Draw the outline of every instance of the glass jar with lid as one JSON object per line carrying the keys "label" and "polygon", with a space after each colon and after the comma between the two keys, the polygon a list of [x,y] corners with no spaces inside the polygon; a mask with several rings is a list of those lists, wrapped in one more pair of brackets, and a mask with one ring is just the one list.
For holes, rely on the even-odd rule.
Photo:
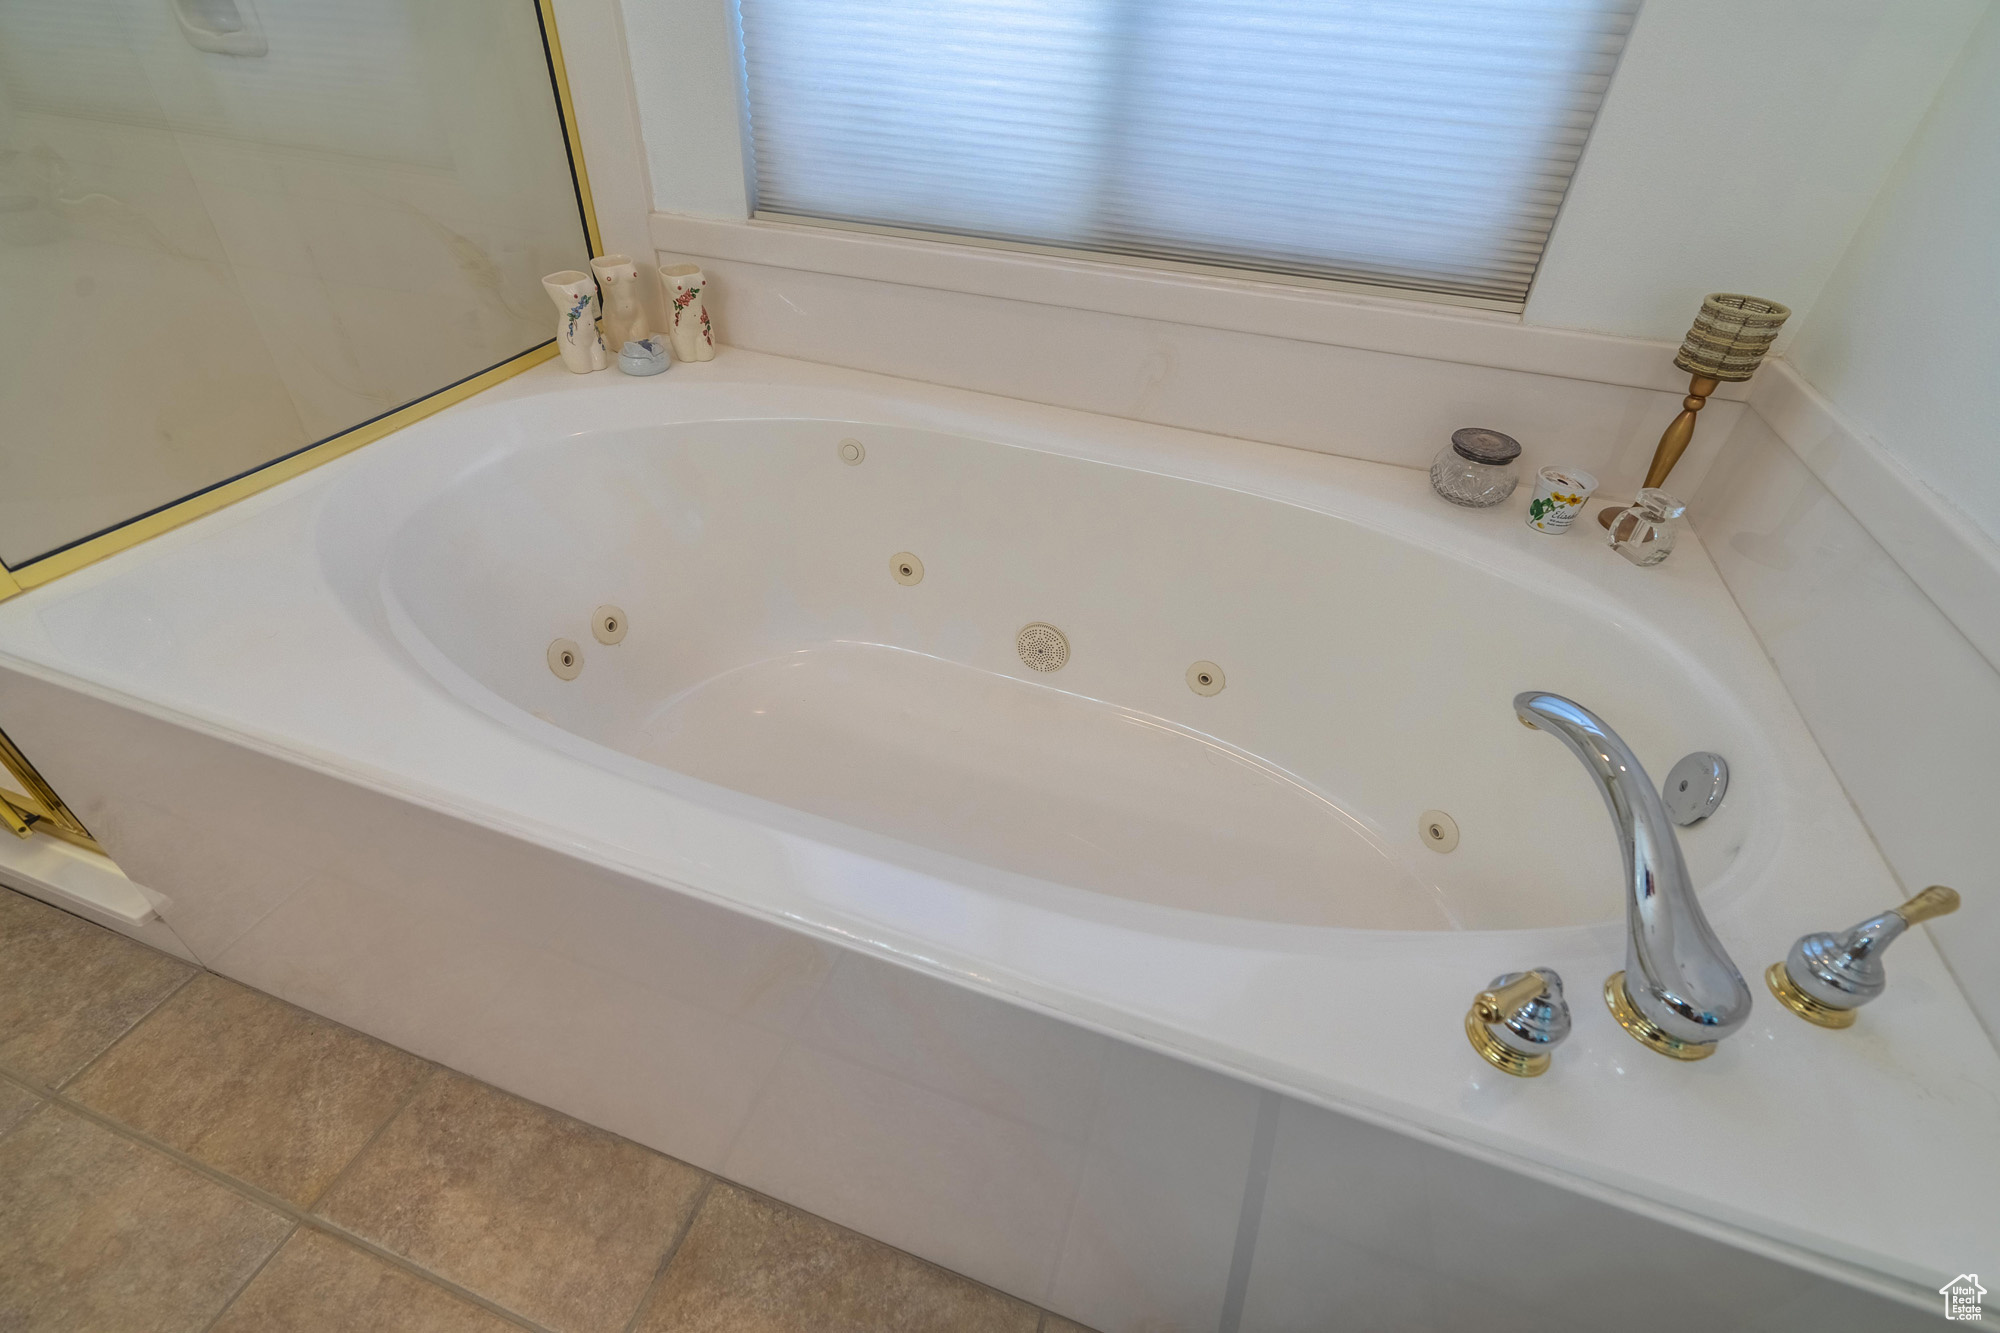
{"label": "glass jar with lid", "polygon": [[1497,505],[1510,496],[1518,484],[1521,447],[1516,440],[1500,432],[1483,428],[1464,428],[1453,433],[1450,444],[1437,455],[1430,469],[1432,487],[1442,498],[1462,507],[1481,508]]}

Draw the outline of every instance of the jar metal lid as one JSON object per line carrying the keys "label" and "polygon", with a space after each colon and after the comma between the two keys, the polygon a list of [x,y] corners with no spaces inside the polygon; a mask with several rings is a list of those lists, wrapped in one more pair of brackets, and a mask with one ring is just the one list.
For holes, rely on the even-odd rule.
{"label": "jar metal lid", "polygon": [[1451,438],[1454,452],[1471,461],[1489,465],[1500,465],[1515,461],[1522,451],[1521,445],[1511,437],[1497,431],[1483,428],[1464,428],[1454,432]]}

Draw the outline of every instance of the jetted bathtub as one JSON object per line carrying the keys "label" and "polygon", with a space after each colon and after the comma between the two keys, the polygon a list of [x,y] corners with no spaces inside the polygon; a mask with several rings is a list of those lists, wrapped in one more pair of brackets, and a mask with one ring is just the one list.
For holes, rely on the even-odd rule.
{"label": "jetted bathtub", "polygon": [[[1617,1029],[1597,993],[1623,961],[1623,893],[1610,818],[1574,756],[1512,715],[1520,690],[1562,692],[1606,717],[1656,776],[1694,749],[1728,757],[1729,797],[1681,842],[1716,932],[1752,981],[1801,931],[1843,927],[1900,896],[1696,540],[1650,571],[1619,561],[1589,527],[1557,540],[1527,530],[1516,505],[1469,513],[1435,500],[1422,474],[733,353],[650,382],[536,372],[247,503],[0,607],[0,715],[205,964],[1106,1328],[1381,1328],[1596,1327],[1614,1301],[1621,1327],[1895,1327],[1935,1283],[1996,1252],[1998,1059],[1922,933],[1897,946],[1890,992],[1849,1035],[1808,1028],[1761,992],[1749,1025],[1700,1066],[1655,1057]],[[1514,1080],[1481,1063],[1460,1028],[1470,997],[1499,973],[1544,964],[1564,974],[1577,1026],[1545,1078]]]}
{"label": "jetted bathtub", "polygon": [[[1414,541],[1398,509],[1350,503],[1339,516],[1240,489],[935,429],[829,420],[749,418],[608,429],[490,459],[452,479],[402,522],[382,552],[381,609],[396,641],[451,694],[523,734],[637,781],[1058,910],[1210,939],[1224,918],[1232,940],[1303,943],[1298,927],[1428,932],[1574,926],[1621,918],[1623,906],[1602,854],[1611,829],[1574,757],[1516,722],[1510,699],[1526,687],[1571,693],[1608,717],[1661,772],[1688,749],[1726,750],[1740,778],[1734,798],[1685,840],[1692,871],[1715,902],[1755,876],[1775,847],[1770,744],[1742,703],[1695,654],[1578,579],[1496,552],[1465,555]],[[373,482],[345,489],[326,527],[329,560],[351,553],[377,499]],[[1420,832],[1420,814],[1435,808],[1458,824],[1460,847],[1441,855]],[[1026,627],[1052,643],[1063,661],[1021,654]],[[547,661],[556,641],[574,644],[572,679]],[[621,622],[611,645],[594,641],[598,607]]]}

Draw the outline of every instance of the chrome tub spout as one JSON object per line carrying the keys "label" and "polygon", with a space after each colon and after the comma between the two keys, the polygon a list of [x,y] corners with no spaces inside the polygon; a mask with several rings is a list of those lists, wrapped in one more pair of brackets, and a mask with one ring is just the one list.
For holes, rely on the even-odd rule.
{"label": "chrome tub spout", "polygon": [[1655,787],[1629,747],[1601,718],[1567,697],[1532,690],[1515,696],[1514,709],[1523,723],[1556,736],[1579,757],[1601,791],[1617,830],[1627,879],[1627,947],[1625,971],[1606,982],[1606,1001],[1627,1031],[1653,1049],[1680,1059],[1700,1059],[1745,1022],[1751,1007],[1752,993],[1710,926],[1696,899],[1670,818]]}

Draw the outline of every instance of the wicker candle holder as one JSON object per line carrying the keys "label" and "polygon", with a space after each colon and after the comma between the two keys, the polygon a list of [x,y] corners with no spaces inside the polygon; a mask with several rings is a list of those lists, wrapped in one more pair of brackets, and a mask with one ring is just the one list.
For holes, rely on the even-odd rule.
{"label": "wicker candle holder", "polygon": [[[1659,488],[1690,444],[1697,415],[1721,383],[1747,381],[1752,377],[1791,313],[1790,308],[1770,300],[1734,293],[1714,293],[1707,296],[1675,359],[1676,366],[1692,375],[1682,411],[1661,436],[1643,485],[1647,488]],[[1606,528],[1626,506],[1615,504],[1600,510],[1597,520]]]}

